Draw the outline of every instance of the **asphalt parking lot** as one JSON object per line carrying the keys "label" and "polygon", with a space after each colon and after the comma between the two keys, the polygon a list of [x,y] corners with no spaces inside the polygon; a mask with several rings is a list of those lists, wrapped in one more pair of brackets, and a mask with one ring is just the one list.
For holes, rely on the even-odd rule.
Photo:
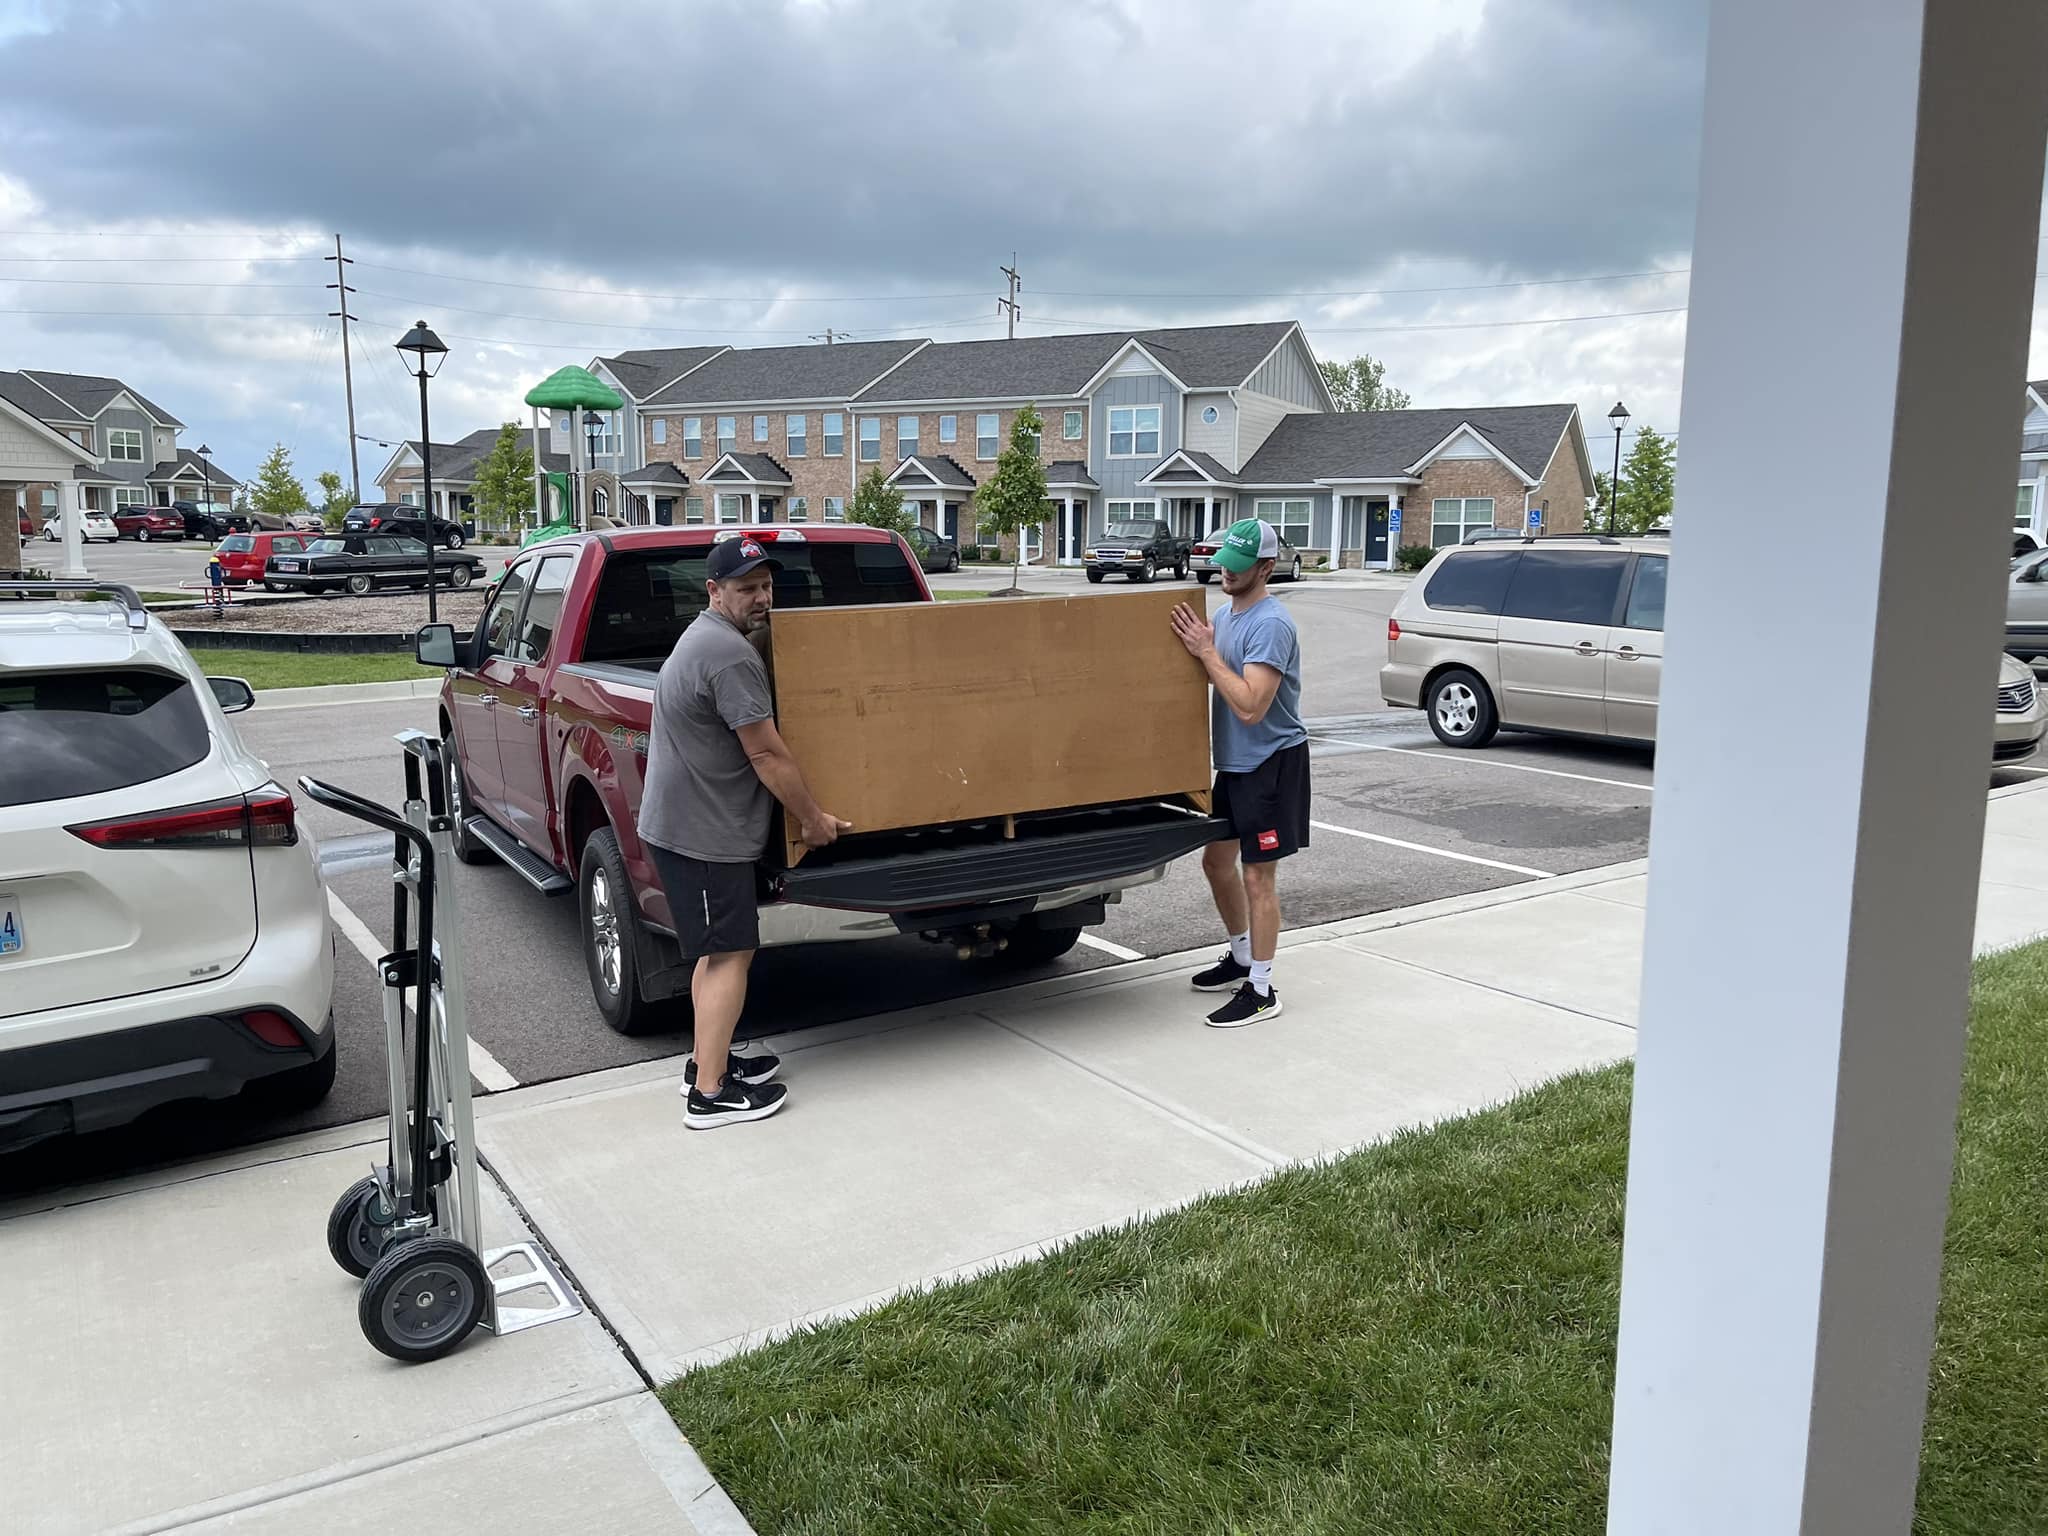
{"label": "asphalt parking lot", "polygon": [[[1282,869],[1284,920],[1299,927],[1638,858],[1647,850],[1654,759],[1641,749],[1503,733],[1491,749],[1471,753],[1440,747],[1417,712],[1384,710],[1375,682],[1397,584],[1359,585],[1333,580],[1281,590],[1304,636],[1304,703],[1314,739],[1314,844]],[[383,1113],[382,1007],[371,959],[390,942],[389,840],[338,814],[301,801],[304,820],[319,839],[337,915],[336,1030],[342,1065],[334,1092],[318,1110],[286,1120],[252,1120],[233,1107],[167,1112],[144,1126],[0,1159],[0,1188],[74,1180],[287,1132]],[[500,866],[461,868],[457,878],[469,957],[470,1023],[479,1085],[489,1092],[687,1051],[687,1032],[623,1038],[605,1028],[590,1001],[573,897],[541,898]],[[822,1026],[930,1001],[966,997],[1055,969],[1088,969],[1220,944],[1222,938],[1196,860],[1184,859],[1158,884],[1131,892],[1082,946],[1051,966],[1026,973],[957,959],[951,951],[913,938],[763,952],[741,1036]],[[432,699],[263,707],[241,718],[243,735],[288,784],[309,773],[395,805],[402,781],[396,733],[434,725]],[[1205,1002],[1191,993],[1188,1026],[1198,1029]],[[2001,770],[1994,783],[2020,782],[2030,770]],[[1285,956],[1275,979],[1286,990]]]}

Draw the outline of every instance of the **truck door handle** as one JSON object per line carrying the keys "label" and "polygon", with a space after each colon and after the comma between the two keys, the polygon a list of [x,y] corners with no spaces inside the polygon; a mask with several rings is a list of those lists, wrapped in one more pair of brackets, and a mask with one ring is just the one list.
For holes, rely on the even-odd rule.
{"label": "truck door handle", "polygon": [[499,701],[498,696],[492,693],[483,693],[478,695],[478,702],[487,707],[494,706]]}
{"label": "truck door handle", "polygon": [[527,705],[518,707],[517,713],[523,721],[532,721],[537,719],[539,712],[537,706]]}

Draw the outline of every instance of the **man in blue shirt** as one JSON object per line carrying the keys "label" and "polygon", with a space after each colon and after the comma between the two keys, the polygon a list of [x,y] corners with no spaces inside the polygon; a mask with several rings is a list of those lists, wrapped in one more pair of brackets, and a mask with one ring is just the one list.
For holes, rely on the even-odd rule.
{"label": "man in blue shirt", "polygon": [[1212,687],[1212,753],[1217,771],[1212,810],[1231,824],[1233,838],[1208,846],[1202,864],[1231,947],[1217,964],[1193,977],[1196,991],[1234,993],[1229,1002],[1207,1017],[1213,1027],[1237,1027],[1279,1016],[1282,1007],[1271,978],[1280,925],[1276,863],[1309,844],[1310,775],[1308,737],[1300,713],[1300,649],[1293,617],[1267,590],[1280,551],[1276,530],[1263,520],[1245,519],[1226,530],[1215,558],[1229,605],[1210,622],[1188,604],[1177,605],[1172,620],[1176,635],[1206,670]]}

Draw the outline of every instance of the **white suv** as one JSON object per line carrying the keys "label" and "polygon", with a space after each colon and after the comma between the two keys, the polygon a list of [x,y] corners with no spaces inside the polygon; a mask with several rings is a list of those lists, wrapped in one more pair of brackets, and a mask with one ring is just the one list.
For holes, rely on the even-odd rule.
{"label": "white suv", "polygon": [[58,601],[16,601],[54,586],[0,581],[0,1151],[64,1133],[113,1127],[174,1099],[223,1099],[246,1088],[268,1108],[313,1103],[331,1088],[336,1064],[330,1014],[334,964],[325,888],[312,838],[297,824],[293,799],[243,744],[226,715],[254,703],[246,682],[206,678],[188,652],[125,587],[97,589],[118,601],[76,601],[90,583],[56,583]]}

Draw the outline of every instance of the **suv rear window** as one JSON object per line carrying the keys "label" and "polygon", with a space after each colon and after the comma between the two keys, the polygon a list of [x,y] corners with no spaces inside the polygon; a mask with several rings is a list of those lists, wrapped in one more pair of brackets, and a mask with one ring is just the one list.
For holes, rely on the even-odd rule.
{"label": "suv rear window", "polygon": [[1445,560],[1430,579],[1423,595],[1428,607],[1441,611],[1499,615],[1513,571],[1524,553],[1521,548],[1489,550],[1475,547],[1470,553],[1460,551]]}
{"label": "suv rear window", "polygon": [[0,678],[0,808],[101,793],[166,776],[202,760],[209,750],[210,734],[203,708],[185,679],[153,671],[13,673]]}
{"label": "suv rear window", "polygon": [[[709,545],[686,549],[612,554],[606,561],[581,654],[583,661],[659,665],[692,619],[705,608]],[[924,597],[916,574],[896,543],[775,544],[771,552],[784,568],[775,575],[774,606],[780,609],[919,601]]]}
{"label": "suv rear window", "polygon": [[1527,549],[1517,567],[1501,611],[1503,617],[1605,625],[1614,622],[1615,603],[1631,557],[1623,550]]}

